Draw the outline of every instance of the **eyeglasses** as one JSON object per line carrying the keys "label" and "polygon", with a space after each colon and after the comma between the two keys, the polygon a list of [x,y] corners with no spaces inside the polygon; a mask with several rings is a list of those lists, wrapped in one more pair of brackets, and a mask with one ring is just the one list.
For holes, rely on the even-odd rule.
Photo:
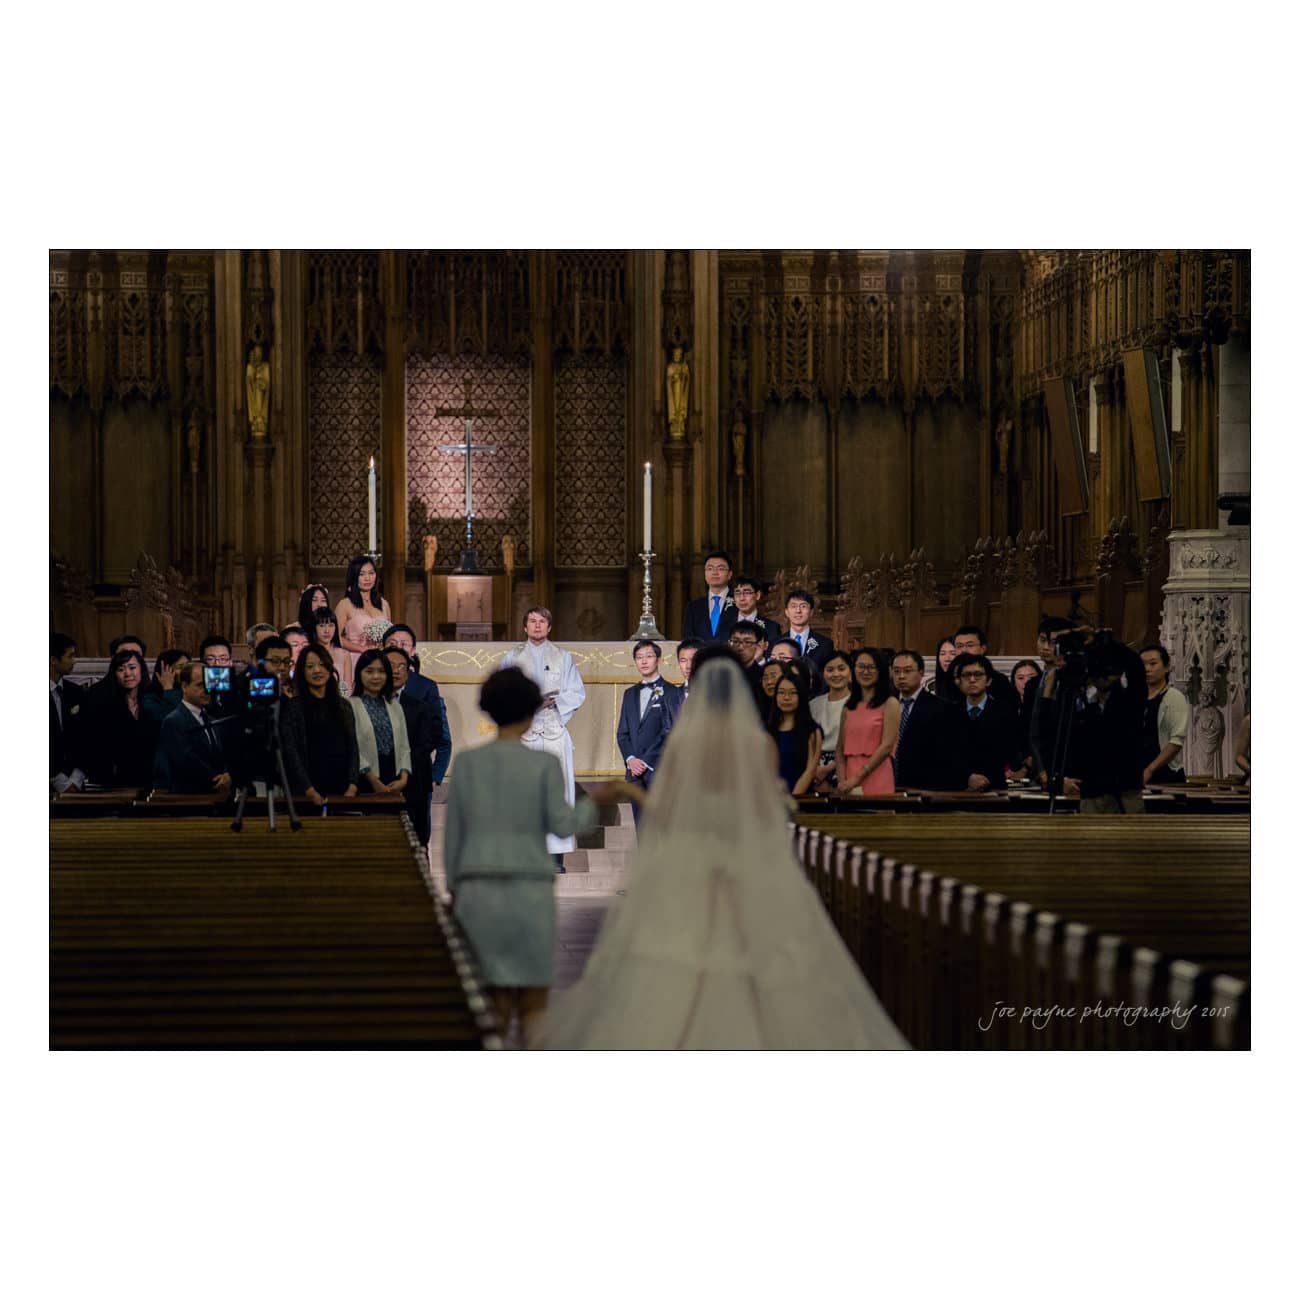
{"label": "eyeglasses", "polygon": [[982,670],[976,670],[974,671],[963,671],[959,676],[959,680],[970,681],[984,680],[988,675]]}
{"label": "eyeglasses", "polygon": [[270,667],[287,667],[292,665],[292,657],[277,656],[275,657],[267,657],[264,662]]}
{"label": "eyeglasses", "polygon": [[755,646],[759,643],[752,637],[731,637],[728,644],[732,646]]}

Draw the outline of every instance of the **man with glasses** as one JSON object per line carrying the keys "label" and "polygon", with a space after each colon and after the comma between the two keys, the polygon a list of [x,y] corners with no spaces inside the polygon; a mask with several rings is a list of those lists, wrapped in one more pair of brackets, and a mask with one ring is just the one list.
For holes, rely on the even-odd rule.
{"label": "man with glasses", "polygon": [[291,679],[294,659],[293,651],[287,639],[276,634],[263,637],[257,648],[258,661],[262,663],[269,672],[277,678],[281,695],[292,698],[293,692]]}
{"label": "man with glasses", "polygon": [[895,786],[929,790],[958,790],[966,787],[971,768],[964,751],[966,731],[962,716],[951,702],[923,689],[924,661],[920,651],[903,649],[896,652],[891,663],[891,679],[900,701],[900,724],[894,752]]}
{"label": "man with glasses", "polygon": [[734,580],[733,592],[738,622],[752,622],[762,631],[757,659],[761,662],[765,657],[766,649],[780,639],[781,631],[778,623],[761,615],[758,608],[760,589],[759,583],[751,576],[741,575]]}
{"label": "man with glasses", "polygon": [[[966,625],[959,628],[953,636],[953,644],[959,654],[969,654],[982,657],[987,655],[986,638],[983,629],[975,625]],[[1019,697],[1014,686],[1008,678],[993,667],[990,661],[986,660],[990,676],[986,686],[988,694],[997,701],[1018,709]]]}
{"label": "man with glasses", "polygon": [[985,655],[965,653],[954,659],[951,669],[963,699],[960,707],[965,716],[964,723],[965,759],[968,769],[966,788],[975,792],[1006,788],[1006,771],[1018,758],[1018,731],[1016,714],[1009,706],[993,698],[989,690],[994,673],[993,665]]}
{"label": "man with glasses", "polygon": [[757,622],[742,619],[735,624],[728,640],[728,645],[738,656],[752,690],[757,691],[761,683],[763,667],[759,657],[761,648],[765,641],[765,632]]}
{"label": "man with glasses", "polygon": [[704,572],[707,594],[689,602],[686,607],[681,640],[695,638],[705,642],[725,642],[738,615],[730,590],[732,567],[730,556],[724,551],[712,551],[705,557]]}

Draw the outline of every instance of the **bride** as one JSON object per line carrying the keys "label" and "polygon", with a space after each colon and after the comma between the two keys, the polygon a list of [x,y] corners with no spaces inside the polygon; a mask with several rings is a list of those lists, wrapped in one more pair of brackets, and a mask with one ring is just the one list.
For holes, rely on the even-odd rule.
{"label": "bride", "polygon": [[744,676],[734,663],[719,659],[704,665],[669,742],[645,806],[635,876],[627,897],[610,913],[581,980],[549,1009],[538,1046],[551,1049],[866,1049],[907,1047],[855,965],[791,852],[786,807],[767,736],[759,725]]}

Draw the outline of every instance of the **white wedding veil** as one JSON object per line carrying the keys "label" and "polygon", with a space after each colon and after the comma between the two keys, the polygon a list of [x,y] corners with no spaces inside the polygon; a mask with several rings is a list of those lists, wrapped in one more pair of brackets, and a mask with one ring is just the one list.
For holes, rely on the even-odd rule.
{"label": "white wedding veil", "polygon": [[848,953],[792,853],[784,788],[778,780],[772,742],[760,725],[746,678],[733,662],[720,658],[701,667],[668,742],[640,822],[640,843],[627,896],[612,908],[580,983],[554,1000],[540,1042],[546,1048],[799,1048],[850,1049],[907,1047]]}

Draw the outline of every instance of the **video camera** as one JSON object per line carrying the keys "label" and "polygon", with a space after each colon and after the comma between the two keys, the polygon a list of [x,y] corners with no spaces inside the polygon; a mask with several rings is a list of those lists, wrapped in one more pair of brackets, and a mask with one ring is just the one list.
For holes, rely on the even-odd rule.
{"label": "video camera", "polygon": [[1090,682],[1094,682],[1118,675],[1125,670],[1126,662],[1121,646],[1109,629],[1100,629],[1088,640],[1083,632],[1075,631],[1063,634],[1055,640],[1056,653],[1064,662],[1059,670],[1061,686],[1082,688]]}
{"label": "video camera", "polygon": [[229,666],[204,667],[204,685],[209,692],[222,698],[225,705],[223,724],[233,733],[227,736],[227,751],[236,786],[242,786],[258,780],[271,785],[279,781],[276,759],[279,747],[279,707],[281,692],[279,678],[257,659],[241,674]]}

